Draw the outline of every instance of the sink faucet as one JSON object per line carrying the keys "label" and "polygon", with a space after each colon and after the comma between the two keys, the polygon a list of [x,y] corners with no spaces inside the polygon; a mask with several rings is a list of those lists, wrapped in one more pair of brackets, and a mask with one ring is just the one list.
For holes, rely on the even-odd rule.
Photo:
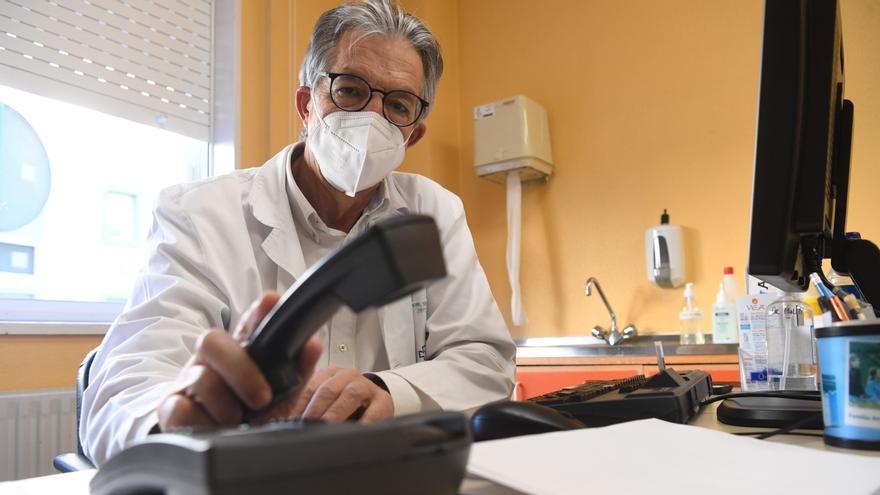
{"label": "sink faucet", "polygon": [[603,327],[597,325],[592,328],[592,336],[606,341],[609,345],[613,346],[638,334],[635,325],[628,324],[621,333],[618,329],[616,316],[602,290],[596,278],[591,277],[586,281],[585,291],[585,295],[590,296],[594,285],[598,292],[611,318],[611,324],[610,331],[606,331]]}

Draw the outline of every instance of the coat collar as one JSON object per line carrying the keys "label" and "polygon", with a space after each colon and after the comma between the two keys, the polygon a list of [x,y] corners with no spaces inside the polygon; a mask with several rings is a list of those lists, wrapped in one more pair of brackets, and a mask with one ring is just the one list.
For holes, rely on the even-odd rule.
{"label": "coat collar", "polygon": [[[291,158],[302,152],[302,143],[295,143],[286,147],[263,165],[257,173],[247,201],[256,220],[272,229],[261,245],[267,256],[280,268],[277,282],[279,291],[284,291],[303,275],[307,268],[291,210],[286,188],[286,172],[291,162]],[[415,341],[410,297],[406,297],[378,310],[390,363],[392,368],[415,362]],[[393,216],[405,214],[410,211],[394,172],[385,179],[384,195],[389,204],[386,215]]]}
{"label": "coat collar", "polygon": [[248,200],[255,219],[272,229],[261,245],[267,256],[282,269],[295,279],[299,279],[306,269],[304,256],[299,242],[286,191],[286,168],[290,163],[291,156],[297,151],[296,147],[299,142],[286,147],[263,165],[257,173]]}
{"label": "coat collar", "polygon": [[[257,173],[248,200],[255,219],[272,230],[261,245],[268,257],[294,279],[300,278],[307,268],[301,245],[300,245],[286,187],[287,169],[293,159],[304,151],[304,143],[298,142],[287,146],[263,165]],[[382,193],[388,203],[387,213],[370,220],[370,225],[384,216],[395,216],[408,213],[410,209],[404,198],[404,194],[399,190],[400,184],[395,178],[396,173],[392,172],[385,180]]]}

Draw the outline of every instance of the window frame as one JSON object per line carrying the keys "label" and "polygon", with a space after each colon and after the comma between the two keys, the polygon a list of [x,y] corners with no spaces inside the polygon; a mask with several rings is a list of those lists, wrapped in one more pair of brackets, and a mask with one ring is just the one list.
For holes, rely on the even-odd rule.
{"label": "window frame", "polygon": [[[240,28],[239,22],[241,10],[240,0],[213,0],[211,56],[212,60],[211,95],[211,120],[208,144],[208,158],[207,177],[230,172],[236,168],[236,122],[239,111],[237,99],[238,78],[237,73],[240,67],[240,53],[238,47]],[[0,298],[0,335],[104,335],[125,306],[123,302],[87,302]],[[64,318],[51,318],[52,313],[64,314]],[[215,63],[219,60],[233,63]]]}

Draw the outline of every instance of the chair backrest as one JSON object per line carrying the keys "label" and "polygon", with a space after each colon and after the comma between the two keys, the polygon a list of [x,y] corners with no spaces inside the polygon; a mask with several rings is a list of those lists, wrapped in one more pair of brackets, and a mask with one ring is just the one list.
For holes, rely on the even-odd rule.
{"label": "chair backrest", "polygon": [[87,388],[89,380],[89,374],[91,366],[97,352],[98,348],[94,348],[85,356],[78,369],[76,381],[76,430],[77,454],[84,455],[79,434],[79,427],[81,419],[81,408],[83,392]]}

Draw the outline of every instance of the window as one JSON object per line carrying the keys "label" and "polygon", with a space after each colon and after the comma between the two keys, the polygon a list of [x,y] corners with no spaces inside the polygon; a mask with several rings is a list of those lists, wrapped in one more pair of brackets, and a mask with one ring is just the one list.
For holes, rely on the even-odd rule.
{"label": "window", "polygon": [[0,231],[0,243],[19,248],[6,250],[21,261],[17,264],[10,261],[7,271],[0,265],[0,295],[8,299],[6,319],[15,319],[16,299],[124,303],[134,276],[144,259],[142,246],[150,221],[152,202],[162,187],[206,176],[208,149],[207,142],[0,85]]}
{"label": "window", "polygon": [[131,288],[134,277],[145,261],[144,242],[151,223],[151,209],[158,192],[166,186],[207,176],[211,170],[213,85],[213,2],[208,0],[153,0],[147,3],[118,0],[0,0],[0,321],[29,321],[108,322],[121,310]]}

